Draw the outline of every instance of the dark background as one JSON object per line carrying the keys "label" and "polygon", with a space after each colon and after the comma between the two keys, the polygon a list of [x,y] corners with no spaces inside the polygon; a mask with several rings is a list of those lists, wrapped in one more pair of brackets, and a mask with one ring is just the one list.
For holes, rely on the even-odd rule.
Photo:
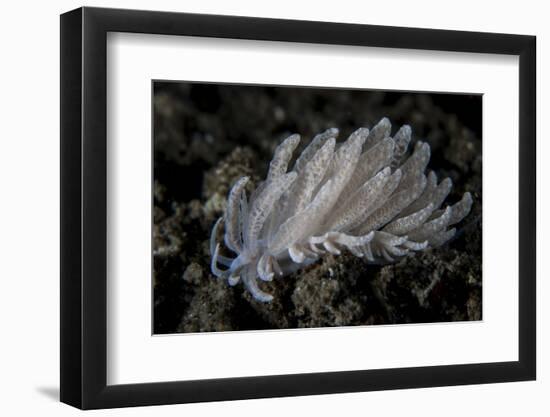
{"label": "dark background", "polygon": [[[466,94],[444,94],[286,87],[275,87],[155,81],[153,85],[154,139],[154,333],[163,333],[305,327],[471,320],[481,320],[481,214],[482,96]],[[360,126],[371,127],[383,117],[391,119],[393,134],[403,124],[410,124],[413,130],[413,141],[420,139],[430,143],[432,155],[428,168],[436,172],[440,180],[448,176],[453,180],[453,189],[447,200],[448,205],[458,201],[466,190],[475,198],[472,212],[462,223],[455,239],[443,248],[419,254],[389,266],[371,266],[349,255],[335,258],[331,256],[297,273],[273,282],[267,290],[275,295],[275,300],[267,305],[254,301],[241,286],[231,287],[212,276],[209,269],[210,256],[207,243],[213,223],[222,214],[224,201],[233,182],[244,175],[251,175],[253,184],[264,178],[274,148],[289,134],[298,133],[303,137],[297,155],[315,134],[333,126],[340,129],[340,141]]]}

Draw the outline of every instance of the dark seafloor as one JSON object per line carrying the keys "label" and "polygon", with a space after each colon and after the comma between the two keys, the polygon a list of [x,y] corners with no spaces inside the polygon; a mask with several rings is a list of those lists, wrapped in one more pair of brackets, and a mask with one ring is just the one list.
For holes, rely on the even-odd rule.
{"label": "dark seafloor", "polygon": [[[411,323],[480,320],[482,308],[482,252],[481,217],[482,187],[481,96],[467,95],[397,93],[377,91],[286,88],[159,82],[154,82],[154,221],[153,230],[154,292],[154,333],[198,332]],[[471,213],[459,224],[456,238],[441,248],[418,253],[388,266],[368,265],[361,259],[348,254],[338,257],[330,255],[296,273],[260,285],[275,296],[269,304],[256,302],[240,284],[233,287],[211,275],[208,243],[212,225],[223,212],[227,194],[232,184],[243,175],[252,176],[247,191],[264,178],[275,147],[290,133],[300,133],[302,140],[296,156],[315,134],[333,126],[340,129],[340,141],[359,126],[371,127],[385,115],[392,121],[392,134],[403,124],[411,124],[413,131],[413,142],[421,138],[431,145],[432,155],[428,168],[437,172],[439,180],[449,176],[454,186],[445,204],[457,202],[465,191],[471,191],[474,202]]]}

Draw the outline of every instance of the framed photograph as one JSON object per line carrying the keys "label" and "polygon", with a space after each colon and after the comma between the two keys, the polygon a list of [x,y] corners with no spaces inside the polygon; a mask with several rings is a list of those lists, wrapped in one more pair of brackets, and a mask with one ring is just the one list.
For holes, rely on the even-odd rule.
{"label": "framed photograph", "polygon": [[534,380],[536,375],[536,345],[535,38],[531,36],[227,16],[92,8],[85,7],[61,15],[61,401],[85,409]]}

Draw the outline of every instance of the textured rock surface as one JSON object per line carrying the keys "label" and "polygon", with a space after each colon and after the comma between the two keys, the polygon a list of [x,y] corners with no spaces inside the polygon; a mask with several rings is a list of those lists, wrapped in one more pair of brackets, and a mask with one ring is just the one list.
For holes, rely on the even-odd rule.
{"label": "textured rock surface", "polygon": [[[429,322],[460,320],[479,320],[481,316],[481,100],[466,97],[450,100],[449,96],[327,90],[279,89],[166,83],[155,86],[155,172],[153,240],[154,254],[154,333],[187,332]],[[371,126],[385,115],[397,125],[411,123],[415,139],[427,140],[433,150],[430,166],[440,177],[449,176],[455,184],[448,201],[458,201],[465,191],[471,191],[474,201],[472,211],[460,226],[460,233],[451,243],[441,248],[404,259],[394,265],[368,266],[353,256],[329,257],[290,276],[262,285],[275,296],[273,303],[265,304],[254,301],[241,286],[231,287],[211,275],[209,265],[208,239],[213,222],[223,212],[228,190],[235,180],[244,175],[251,176],[248,192],[264,176],[273,151],[282,137],[295,132],[309,136],[328,127],[339,126],[343,138],[359,125]]]}

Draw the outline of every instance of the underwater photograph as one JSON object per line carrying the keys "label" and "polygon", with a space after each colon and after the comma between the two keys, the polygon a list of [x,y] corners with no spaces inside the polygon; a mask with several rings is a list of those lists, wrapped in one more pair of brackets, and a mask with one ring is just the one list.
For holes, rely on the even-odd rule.
{"label": "underwater photograph", "polygon": [[153,208],[152,240],[153,276],[153,334],[163,334],[475,321],[482,320],[482,98],[479,94],[236,84],[154,80],[152,84]]}

